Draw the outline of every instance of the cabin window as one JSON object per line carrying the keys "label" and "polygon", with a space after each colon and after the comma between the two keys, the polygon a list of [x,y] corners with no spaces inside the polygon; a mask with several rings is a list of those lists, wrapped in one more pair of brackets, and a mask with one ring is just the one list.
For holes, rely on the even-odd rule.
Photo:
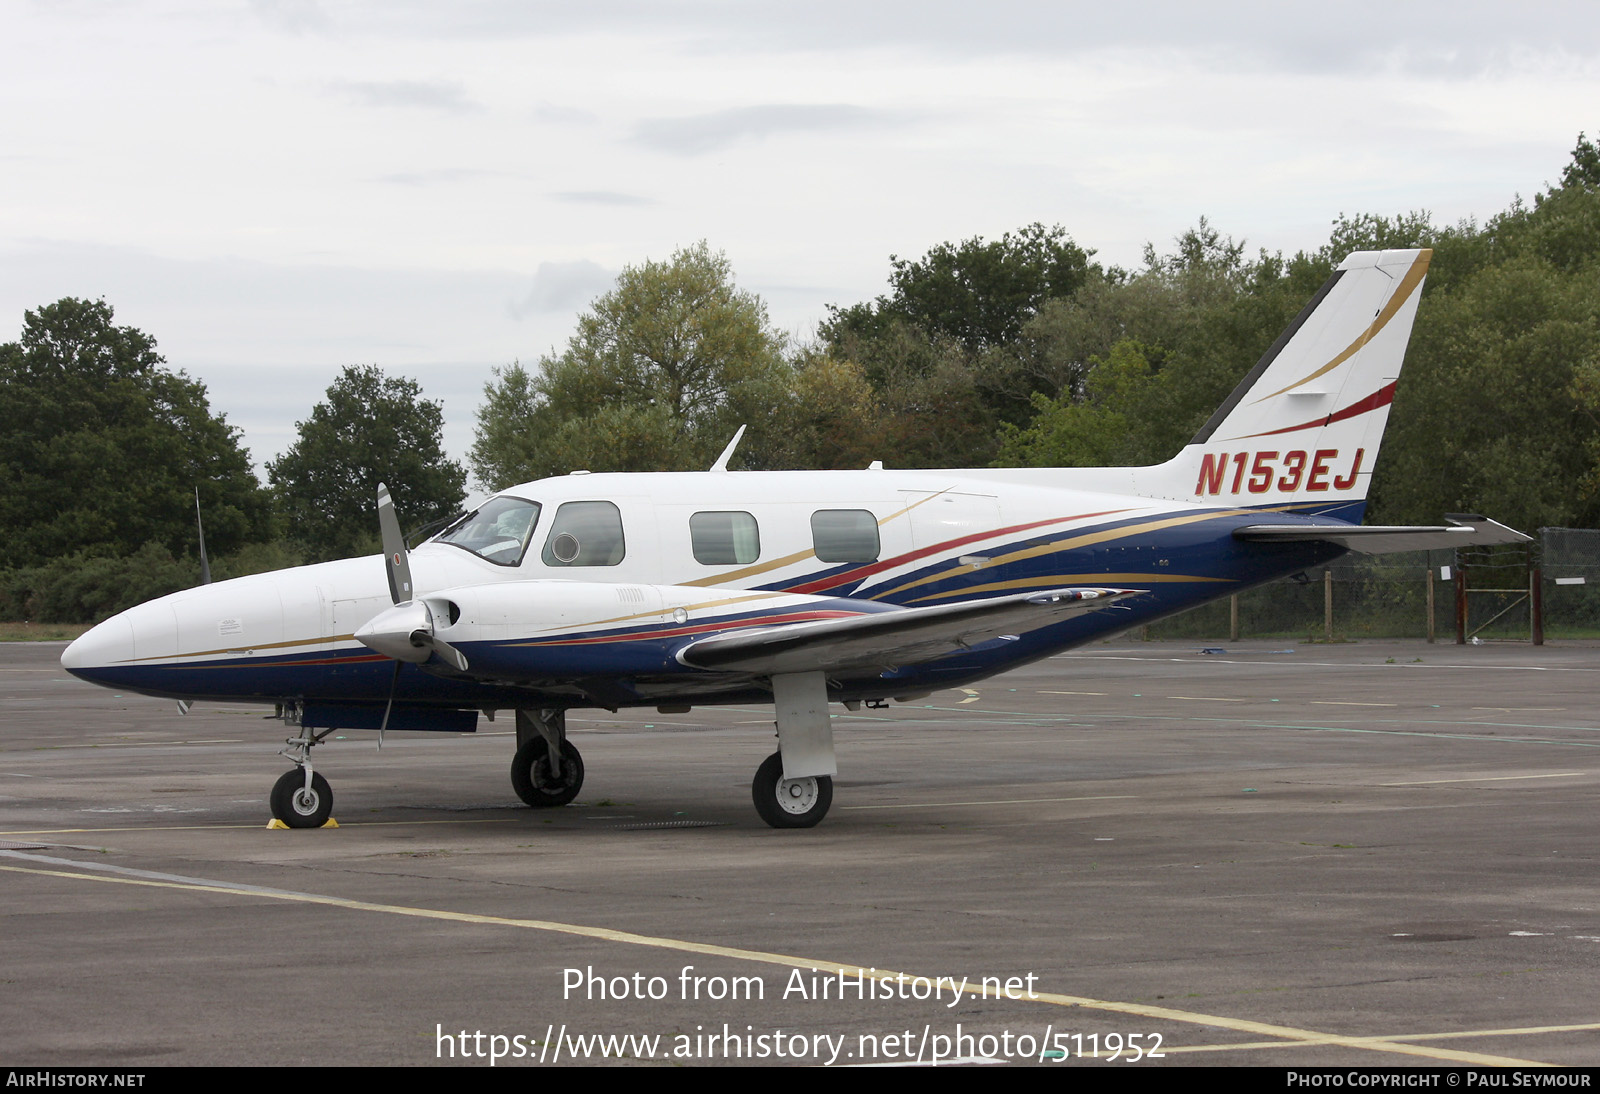
{"label": "cabin window", "polygon": [[702,512],[693,514],[690,519],[690,527],[693,552],[696,561],[704,565],[750,564],[756,561],[760,553],[759,529],[756,520],[751,514],[743,512]]}
{"label": "cabin window", "polygon": [[542,508],[538,503],[510,496],[498,496],[460,519],[436,537],[435,541],[458,547],[498,565],[514,566],[520,563],[526,553]]}
{"label": "cabin window", "polygon": [[625,551],[623,528],[619,510],[613,503],[606,501],[566,502],[557,510],[541,555],[544,564],[555,567],[578,566],[613,566],[622,563]]}
{"label": "cabin window", "polygon": [[823,510],[812,513],[811,522],[815,554],[819,561],[841,563],[861,563],[875,561],[881,552],[877,520],[871,512],[863,510]]}

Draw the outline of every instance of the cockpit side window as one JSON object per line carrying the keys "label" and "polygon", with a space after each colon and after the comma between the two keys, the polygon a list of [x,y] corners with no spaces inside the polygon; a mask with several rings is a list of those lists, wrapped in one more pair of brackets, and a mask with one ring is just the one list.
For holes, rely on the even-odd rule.
{"label": "cockpit side window", "polygon": [[552,567],[587,566],[616,566],[624,560],[625,546],[621,517],[618,508],[610,501],[577,501],[562,504],[556,513],[541,555],[543,562]]}
{"label": "cockpit side window", "polygon": [[439,534],[434,541],[458,547],[497,565],[514,566],[519,564],[526,553],[542,509],[538,503],[515,497],[502,495],[492,499]]}

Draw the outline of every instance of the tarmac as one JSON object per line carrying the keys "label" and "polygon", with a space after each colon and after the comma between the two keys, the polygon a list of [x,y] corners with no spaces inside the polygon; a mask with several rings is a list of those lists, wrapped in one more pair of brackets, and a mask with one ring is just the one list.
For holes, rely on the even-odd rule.
{"label": "tarmac", "polygon": [[996,1060],[1062,1066],[1595,1066],[1600,1060],[1600,885],[1595,837],[1600,790],[1600,646],[1575,644],[1462,646],[1378,641],[1334,643],[1108,643],[1061,655],[965,690],[836,717],[840,773],[829,818],[811,831],[772,831],[754,815],[749,779],[775,745],[769,708],[697,708],[686,714],[573,712],[569,725],[588,772],[580,800],[556,811],[522,808],[508,785],[514,738],[508,715],[465,736],[349,733],[316,749],[313,762],[333,787],[336,829],[270,831],[267,800],[288,731],[257,708],[176,704],[83,685],[59,669],[60,643],[0,645],[0,1060],[11,1066],[141,1067],[194,1064],[525,1065],[844,1064]]}

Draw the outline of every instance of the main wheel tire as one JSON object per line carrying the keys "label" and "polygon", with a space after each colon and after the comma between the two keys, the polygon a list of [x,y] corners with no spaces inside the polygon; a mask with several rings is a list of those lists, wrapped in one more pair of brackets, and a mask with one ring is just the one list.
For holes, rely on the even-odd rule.
{"label": "main wheel tire", "polygon": [[285,773],[276,783],[271,793],[270,804],[273,817],[291,828],[314,828],[323,826],[331,815],[333,798],[329,784],[320,773],[313,772],[309,791],[305,786],[305,772],[298,767]]}
{"label": "main wheel tire", "polygon": [[768,825],[777,828],[809,828],[819,823],[829,811],[832,799],[832,780],[830,776],[812,776],[791,780],[784,778],[781,752],[775,752],[759,766],[752,783],[752,797],[757,812]]}
{"label": "main wheel tire", "polygon": [[517,750],[511,770],[511,783],[518,797],[528,806],[537,808],[562,806],[574,800],[581,790],[584,779],[584,765],[579,751],[568,741],[563,741],[561,747],[561,773],[559,778],[552,777],[548,745],[541,735],[528,740]]}

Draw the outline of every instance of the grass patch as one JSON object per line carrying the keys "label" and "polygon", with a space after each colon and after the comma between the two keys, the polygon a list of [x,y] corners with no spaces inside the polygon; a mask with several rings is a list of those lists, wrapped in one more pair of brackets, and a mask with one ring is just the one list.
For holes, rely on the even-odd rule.
{"label": "grass patch", "polygon": [[90,629],[91,624],[57,624],[22,622],[0,622],[0,641],[69,641],[77,638]]}

